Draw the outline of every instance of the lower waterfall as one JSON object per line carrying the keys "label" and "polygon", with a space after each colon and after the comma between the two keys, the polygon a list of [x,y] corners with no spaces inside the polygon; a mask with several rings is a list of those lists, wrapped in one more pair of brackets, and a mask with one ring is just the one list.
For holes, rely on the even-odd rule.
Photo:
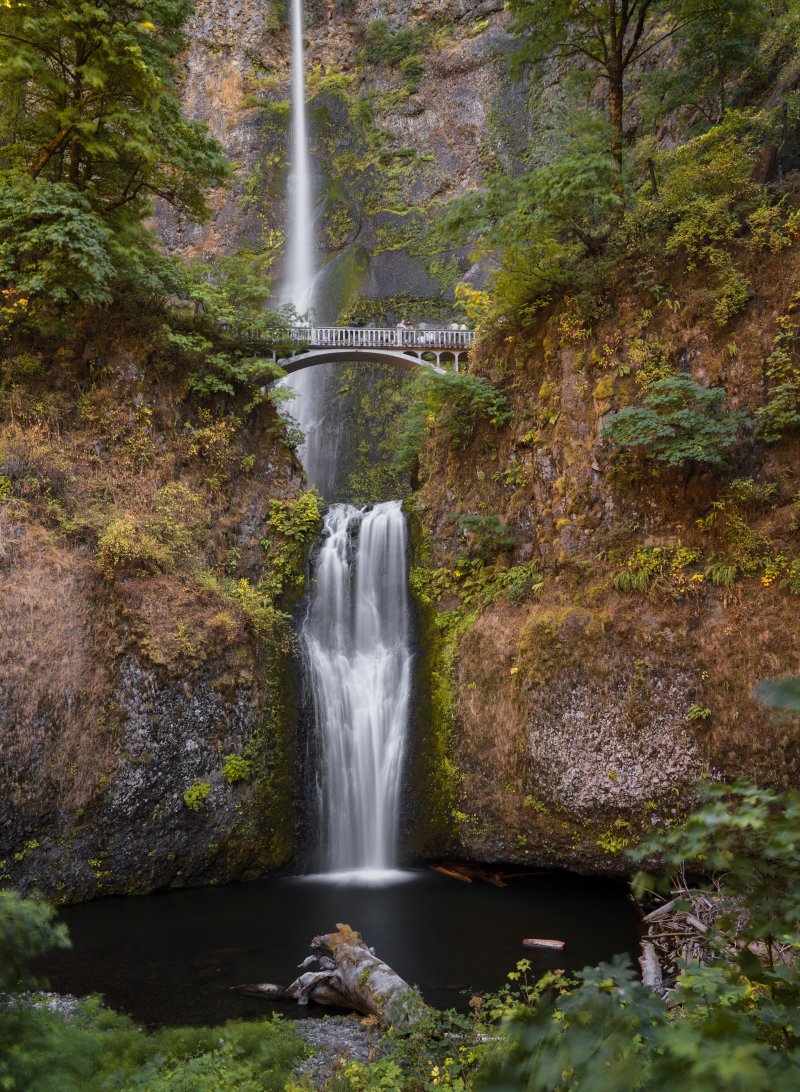
{"label": "lower waterfall", "polygon": [[394,501],[363,508],[338,503],[328,510],[315,569],[314,584],[300,635],[313,708],[317,742],[316,785],[317,828],[320,839],[316,865],[324,872],[387,872],[397,864],[400,793],[409,716],[412,675],[411,623],[407,583],[407,532],[401,502]]}

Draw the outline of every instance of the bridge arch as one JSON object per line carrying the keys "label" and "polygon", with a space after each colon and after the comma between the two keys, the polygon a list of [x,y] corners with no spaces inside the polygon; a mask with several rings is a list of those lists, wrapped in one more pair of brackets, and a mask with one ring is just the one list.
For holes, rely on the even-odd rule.
{"label": "bridge arch", "polygon": [[329,363],[350,363],[356,361],[375,363],[386,363],[411,371],[421,367],[440,373],[450,370],[443,365],[449,364],[453,370],[458,371],[461,361],[467,357],[466,351],[450,350],[428,350],[425,355],[434,357],[434,360],[426,359],[421,351],[407,350],[386,347],[366,348],[349,348],[328,347],[302,350],[289,357],[279,357],[273,352],[272,357],[288,375],[295,373],[314,366]]}

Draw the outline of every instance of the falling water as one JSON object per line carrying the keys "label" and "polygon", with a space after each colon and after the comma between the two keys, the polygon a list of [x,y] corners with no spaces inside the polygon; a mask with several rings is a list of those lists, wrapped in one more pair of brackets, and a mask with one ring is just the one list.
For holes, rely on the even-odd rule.
{"label": "falling water", "polygon": [[412,654],[407,583],[406,525],[400,502],[393,500],[365,510],[348,505],[334,505],[327,514],[316,569],[316,583],[301,634],[318,736],[317,807],[322,840],[320,865],[327,872],[363,871],[382,874],[396,863],[401,779],[410,699]]}
{"label": "falling water", "polygon": [[[292,73],[292,127],[290,147],[289,202],[289,217],[287,237],[288,259],[287,275],[283,291],[284,302],[292,304],[301,316],[314,307],[314,266],[312,177],[306,96],[303,0],[292,0],[291,11]],[[310,484],[317,485],[324,494],[332,481],[330,469],[336,462],[325,448],[325,410],[324,385],[319,382],[318,368],[298,372],[283,382],[295,395],[288,412],[306,437],[299,451]]]}
{"label": "falling water", "polygon": [[292,55],[292,121],[288,248],[289,268],[286,289],[287,300],[302,314],[313,305],[313,243],[311,169],[309,149],[305,75],[303,0],[292,0],[291,25]]}
{"label": "falling water", "polygon": [[[396,861],[400,788],[411,687],[411,661],[405,521],[399,502],[387,502],[365,510],[337,503],[328,512],[317,562],[314,587],[302,629],[302,645],[318,740],[317,807],[322,859],[318,863],[327,872],[369,872],[383,876]],[[314,307],[313,211],[312,182],[306,98],[302,0],[292,0],[292,124],[287,276],[283,298],[302,314]],[[329,496],[336,477],[336,456],[342,421],[329,428],[326,419],[326,374],[316,367],[297,373],[285,382],[296,394],[289,411],[306,436],[299,453],[309,482]]]}

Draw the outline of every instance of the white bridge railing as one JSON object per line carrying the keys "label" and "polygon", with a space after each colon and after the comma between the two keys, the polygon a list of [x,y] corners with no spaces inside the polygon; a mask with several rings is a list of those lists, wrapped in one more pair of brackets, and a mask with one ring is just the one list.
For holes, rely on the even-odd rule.
{"label": "white bridge railing", "polygon": [[448,328],[415,328],[335,327],[296,326],[290,329],[290,341],[313,348],[394,348],[446,350],[466,350],[470,348],[476,336],[474,331]]}

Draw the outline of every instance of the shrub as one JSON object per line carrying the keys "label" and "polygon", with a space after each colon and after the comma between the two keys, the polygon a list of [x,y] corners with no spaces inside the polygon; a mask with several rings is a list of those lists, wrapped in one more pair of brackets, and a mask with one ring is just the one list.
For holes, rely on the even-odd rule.
{"label": "shrub", "polygon": [[496,514],[487,516],[468,514],[451,513],[450,518],[455,520],[461,533],[467,540],[467,553],[486,562],[498,553],[513,549],[516,544],[516,540],[505,523]]}
{"label": "shrub", "polygon": [[647,547],[640,544],[626,560],[624,568],[613,577],[613,585],[618,591],[643,593],[651,589],[655,592],[675,598],[696,590],[702,585],[704,575],[690,570],[700,560],[700,551],[682,546]]}
{"label": "shrub", "polygon": [[190,810],[198,812],[211,793],[211,785],[207,782],[200,780],[195,780],[191,786],[184,791],[182,795],[185,806]]}
{"label": "shrub", "polygon": [[[759,435],[768,442],[777,442],[786,431],[796,429],[800,423],[800,326],[795,315],[788,313],[779,318],[779,331],[773,342],[772,351],[766,362],[768,389],[766,404],[756,411]],[[800,302],[800,293],[794,297],[793,306]]]}
{"label": "shrub", "polygon": [[400,64],[417,52],[424,43],[427,36],[427,28],[423,26],[393,32],[384,18],[370,21],[367,27],[364,57],[371,65],[384,63],[393,66]]}
{"label": "shrub", "polygon": [[[796,1014],[800,1000],[800,975],[794,953],[798,943],[798,899],[800,895],[800,794],[794,791],[780,796],[744,783],[707,788],[700,809],[680,825],[658,829],[636,855],[641,860],[660,860],[668,872],[661,881],[640,872],[633,886],[639,896],[655,887],[668,890],[684,869],[707,876],[697,884],[721,910],[704,940],[711,954],[708,962],[682,961],[676,988],[671,990],[668,1003],[643,985],[624,957],[578,973],[575,982],[547,982],[549,988],[510,1007],[501,1029],[502,1044],[491,1052],[479,1086],[488,1092],[523,1088],[533,1092],[574,1089],[614,1092],[621,1089],[757,1089],[786,1092],[797,1087],[799,1036]],[[797,711],[797,687],[794,681],[793,708]]]}
{"label": "shrub", "polygon": [[[38,899],[23,900],[15,891],[0,891],[0,991],[13,990],[28,983],[25,978],[25,966],[31,960],[54,948],[68,948],[70,945],[65,926],[55,923],[55,909]],[[0,1080],[0,1086],[5,1087]]]}
{"label": "shrub", "polygon": [[513,414],[510,403],[505,394],[482,377],[461,373],[437,373],[427,369],[420,369],[410,389],[403,430],[395,457],[398,468],[405,471],[413,469],[420,452],[428,428],[437,425],[442,428],[454,446],[464,446],[474,434],[480,422],[485,421],[497,429],[503,428],[512,420]]}
{"label": "shrub", "polygon": [[735,444],[740,433],[749,420],[747,415],[722,409],[728,395],[722,388],[704,388],[688,375],[656,381],[645,396],[641,406],[628,407],[610,415],[603,432],[618,447],[639,450],[645,457],[665,464],[670,467],[681,467],[692,463],[721,466],[726,464],[726,453]]}
{"label": "shrub", "polygon": [[173,557],[169,547],[160,542],[152,533],[137,526],[127,518],[117,518],[108,525],[99,537],[95,558],[97,564],[106,579],[112,580],[121,570],[132,569],[148,572],[157,572],[170,568],[173,562]]}
{"label": "shrub", "polygon": [[704,579],[709,583],[716,587],[730,587],[735,581],[737,573],[736,565],[721,561],[713,563],[706,568],[704,575]]}
{"label": "shrub", "polygon": [[252,776],[252,762],[240,755],[234,754],[225,755],[223,767],[223,775],[230,785],[239,782],[248,781]]}
{"label": "shrub", "polygon": [[400,64],[400,68],[406,81],[406,88],[412,94],[416,92],[419,86],[421,80],[423,69],[423,63],[422,58],[416,55],[412,55],[405,58]]}

